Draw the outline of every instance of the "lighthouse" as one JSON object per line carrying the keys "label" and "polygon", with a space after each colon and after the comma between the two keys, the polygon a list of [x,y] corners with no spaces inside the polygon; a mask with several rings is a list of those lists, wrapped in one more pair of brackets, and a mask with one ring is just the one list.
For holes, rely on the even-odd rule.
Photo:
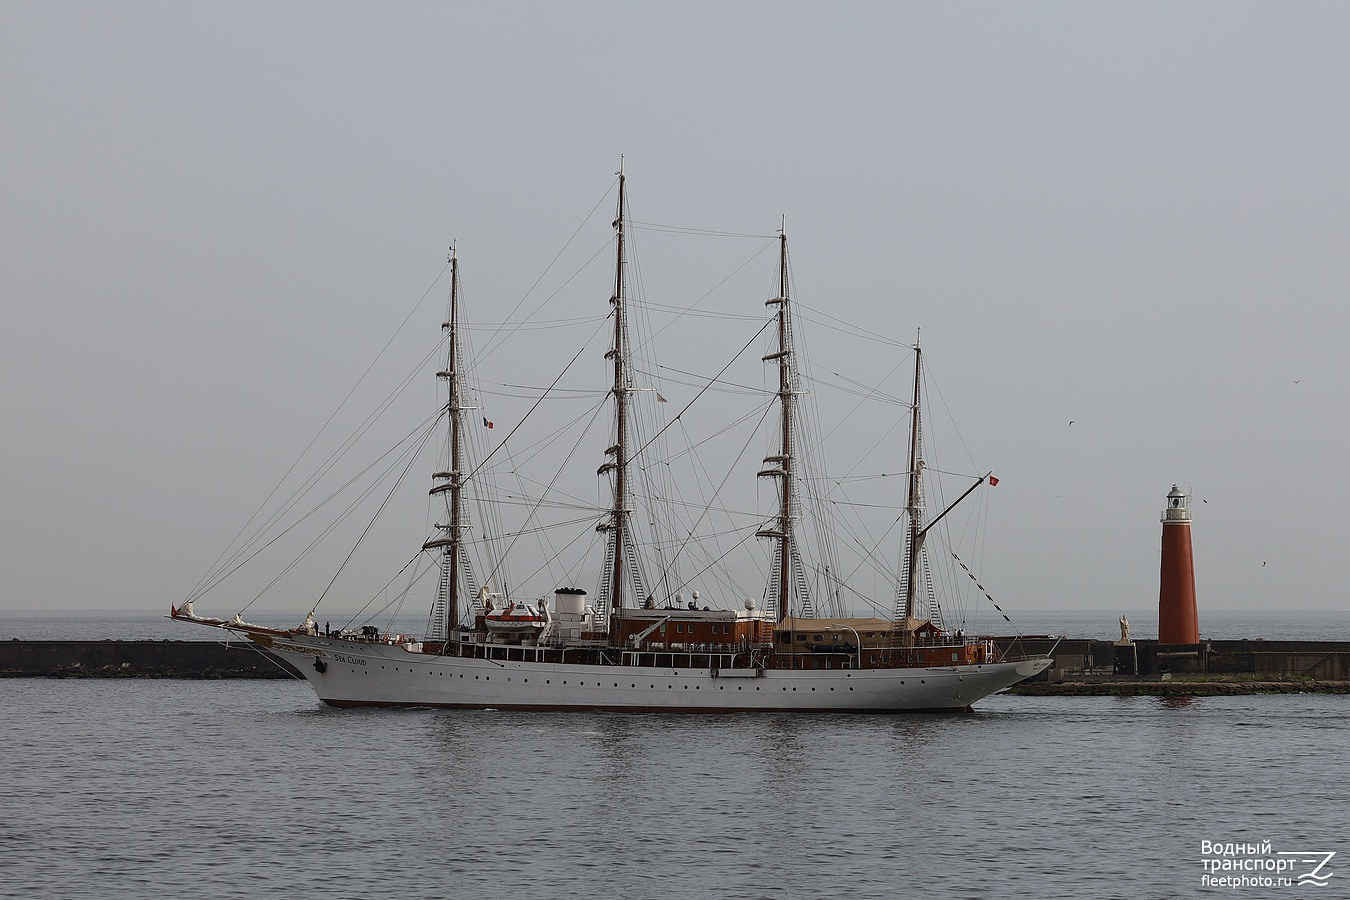
{"label": "lighthouse", "polygon": [[1162,531],[1158,642],[1164,645],[1193,645],[1199,643],[1199,634],[1190,525],[1189,497],[1175,483],[1167,497],[1167,505],[1162,514]]}

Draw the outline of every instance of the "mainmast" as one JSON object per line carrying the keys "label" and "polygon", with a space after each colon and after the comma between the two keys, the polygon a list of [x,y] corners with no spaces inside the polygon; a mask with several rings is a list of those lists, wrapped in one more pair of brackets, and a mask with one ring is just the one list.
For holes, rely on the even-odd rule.
{"label": "mainmast", "polygon": [[450,252],[451,288],[448,313],[442,327],[447,333],[447,359],[445,368],[436,374],[448,383],[449,470],[434,473],[433,477],[438,483],[429,491],[432,495],[445,493],[449,495],[448,522],[436,525],[443,535],[426,542],[423,549],[441,548],[442,554],[439,605],[443,605],[444,635],[449,646],[453,630],[459,625],[459,603],[458,594],[463,525],[461,508],[462,484],[461,452],[464,408],[462,402],[458,347],[459,307],[459,279],[456,247],[452,245]]}
{"label": "mainmast", "polygon": [[793,445],[793,390],[786,233],[782,231],[780,235],[780,284],[778,296],[766,301],[766,306],[777,305],[778,333],[778,349],[763,357],[763,361],[777,361],[779,370],[779,398],[781,409],[781,429],[779,453],[765,458],[764,463],[772,465],[757,473],[762,477],[779,478],[779,510],[776,527],[762,530],[757,535],[778,541],[776,560],[777,618],[780,622],[790,614],[791,568],[793,557],[792,475]]}
{"label": "mainmast", "polygon": [[602,523],[600,528],[609,532],[606,560],[609,564],[604,576],[608,583],[613,633],[617,633],[623,602],[624,553],[630,539],[627,534],[628,500],[627,466],[628,462],[627,445],[629,389],[628,385],[625,307],[625,176],[622,167],[619,172],[618,211],[613,225],[616,231],[616,257],[614,291],[610,301],[614,311],[613,345],[605,356],[613,362],[613,395],[616,412],[615,443],[606,452],[611,458],[601,466],[600,473],[614,471],[612,503],[607,523]]}

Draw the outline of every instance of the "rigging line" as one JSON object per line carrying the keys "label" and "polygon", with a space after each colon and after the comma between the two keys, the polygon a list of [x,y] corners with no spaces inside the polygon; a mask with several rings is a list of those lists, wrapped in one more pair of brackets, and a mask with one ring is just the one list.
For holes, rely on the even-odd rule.
{"label": "rigging line", "polygon": [[583,345],[546,391],[531,407],[515,426],[502,440],[470,473],[464,481],[471,481],[485,467],[487,463],[523,425],[528,418],[539,406],[551,390],[561,379],[587,348]]}
{"label": "rigging line", "polygon": [[[936,383],[936,379],[932,378],[931,373],[924,386],[928,387],[931,383],[931,390],[937,394],[950,423],[970,462],[974,467],[974,459],[957,424],[945,397]],[[931,363],[925,361],[925,368],[931,372]]]}
{"label": "rigging line", "polygon": [[876,556],[876,552],[882,542],[886,540],[903,519],[903,516],[896,518],[888,528],[876,540],[869,550],[856,535],[850,534],[860,552],[861,559],[857,565],[840,580],[845,583],[854,578],[865,563],[871,563],[877,573],[890,577],[894,575],[884,562]]}
{"label": "rigging line", "polygon": [[[408,567],[419,560],[426,551],[420,551],[400,568],[366,603],[351,616],[345,625],[340,627],[345,631],[360,618],[365,611],[375,600],[381,594],[406,571]],[[424,575],[418,574],[414,580],[420,579]],[[379,615],[383,609],[377,611],[372,615]]]}
{"label": "rigging line", "polygon": [[395,339],[451,266],[448,261],[396,330],[331,414],[254,512],[222,551],[217,559],[202,577],[193,592],[194,596],[210,578],[212,572],[219,566],[230,550],[270,501],[282,485],[321,436],[373,369]]}
{"label": "rigging line", "polygon": [[[867,385],[842,373],[829,370],[830,374],[854,386],[864,392],[863,397],[868,398],[875,397],[886,403],[902,407],[908,410],[912,405],[912,401],[887,395],[880,390],[881,384],[871,386]],[[899,364],[881,380],[883,384],[893,376],[899,367]],[[829,384],[823,379],[812,379],[823,385]],[[847,389],[836,386],[832,386],[839,391]]]}
{"label": "rigging line", "polygon": [[[823,481],[841,485],[846,482],[855,482],[885,478],[908,477],[911,473],[907,470],[902,471],[873,473],[860,475],[838,476],[798,476],[802,481]],[[928,474],[961,477],[979,477],[967,472],[941,469],[932,465],[925,465],[922,470]]]}
{"label": "rigging line", "polygon": [[779,235],[722,231],[711,230],[657,223],[649,223],[626,220],[626,225],[647,230],[703,236],[749,238],[777,241]]}
{"label": "rigging line", "polygon": [[[763,247],[687,307],[684,307],[685,311],[693,310],[713,293],[729,281],[767,250],[775,245],[777,240],[775,237],[770,243],[766,243]],[[672,318],[672,321],[647,335],[644,341],[629,353],[640,353],[657,338],[661,333],[672,325],[676,320]],[[637,306],[646,306],[645,302],[638,301]]]}
{"label": "rigging line", "polygon": [[[556,393],[567,393],[580,394],[594,396],[606,396],[608,392],[591,389],[557,388]],[[518,390],[524,390],[532,392],[529,396],[533,396],[541,389],[540,386],[505,383],[501,383],[497,386]],[[492,393],[489,390],[483,392]]]}
{"label": "rigging line", "polygon": [[494,332],[509,328],[520,330],[535,330],[566,327],[587,323],[598,317],[594,315],[552,319],[534,319],[512,322],[508,320],[470,323],[463,323],[460,327],[466,331],[483,331]]}
{"label": "rigging line", "polygon": [[[566,503],[559,501],[548,501],[527,495],[517,496],[508,494],[503,496],[484,497],[484,502],[504,506],[524,506],[541,508],[557,511],[586,512],[597,515],[607,512],[609,508],[583,502],[571,503]],[[540,486],[540,482],[520,476],[523,481],[527,481]]]}
{"label": "rigging line", "polygon": [[[609,197],[614,187],[611,185],[583,219],[571,236],[536,280],[536,281],[527,291],[516,304],[504,319],[509,321],[543,279],[557,262],[570,245],[600,207]],[[496,348],[492,346],[494,339],[490,339],[487,346],[484,350],[483,357],[485,358]],[[575,272],[558,290],[560,290],[576,276]],[[588,260],[582,267],[583,270],[592,260]],[[607,249],[609,243],[608,240],[602,249]],[[508,338],[511,333],[514,333],[514,329],[507,333]],[[526,323],[522,322],[517,328],[522,326]],[[590,259],[594,259],[593,255]],[[537,308],[534,312],[538,312]]]}
{"label": "rigging line", "polygon": [[903,509],[905,507],[899,507],[892,503],[887,503],[875,504],[844,500],[834,499],[827,497],[823,497],[821,502],[838,507],[843,507],[892,510]]}
{"label": "rigging line", "polygon": [[[707,376],[697,373],[683,370],[662,364],[658,364],[657,368],[668,372],[672,372],[702,381]],[[728,381],[721,383],[748,393],[763,394],[765,389],[761,386],[746,385]],[[686,384],[673,379],[669,379],[677,383]],[[756,318],[756,322],[763,320]]]}
{"label": "rigging line", "polygon": [[[578,531],[575,537],[565,545],[552,558],[545,560],[543,564],[523,579],[521,583],[526,584],[537,577],[564,553],[568,551],[573,545],[589,534],[594,534],[594,532],[582,531]],[[564,574],[564,584],[569,578],[570,574],[565,569]],[[589,519],[580,521],[591,521]]]}
{"label": "rigging line", "polygon": [[681,590],[691,584],[698,578],[710,570],[722,563],[743,544],[755,536],[755,532],[747,530],[742,538],[738,541],[725,553],[720,557],[712,561],[702,569],[697,572],[690,578],[683,581],[677,590]]}
{"label": "rigging line", "polygon": [[[698,448],[715,440],[725,434],[735,429],[755,416],[756,410],[752,410],[720,429],[708,435],[698,442],[689,444],[683,449],[660,461],[668,465],[685,456],[694,454]],[[772,402],[763,406],[760,421],[756,428],[761,427],[764,419],[773,408]],[[751,434],[752,440],[755,434]]]}
{"label": "rigging line", "polygon": [[799,310],[804,309],[832,321],[843,327],[834,327],[824,322],[817,321],[799,313],[799,317],[814,324],[844,333],[848,333],[854,336],[890,345],[899,348],[911,348],[910,344],[860,329],[856,325],[809,306],[799,300],[794,300],[794,306]]}
{"label": "rigging line", "polygon": [[[580,434],[565,458],[559,465],[552,479],[531,509],[521,526],[522,530],[517,533],[502,551],[500,563],[487,575],[485,580],[490,580],[496,573],[512,550],[520,536],[527,533],[524,529],[532,521],[537,521],[538,512],[544,501],[581,445],[600,411],[598,407],[584,430]],[[546,526],[541,525],[533,533],[541,533]],[[589,517],[580,521],[591,521]],[[517,473],[517,479],[523,478]],[[504,533],[502,537],[508,536]]]}
{"label": "rigging line", "polygon": [[[244,554],[248,552],[249,547],[263,536],[267,529],[275,525],[309,493],[374,425],[396,398],[413,380],[415,373],[410,373],[380,404],[324,461],[317,470],[305,479],[295,490],[282,506],[254,531],[247,541],[214,566],[203,579],[195,596],[201,596],[238,568],[238,565],[222,573],[223,567],[229,567]],[[424,426],[420,425],[359,473],[356,477],[374,467],[375,463],[395,450]],[[434,350],[422,359],[419,368],[437,351]],[[320,506],[325,504],[335,495],[330,495]],[[264,545],[262,549],[274,542],[275,538]],[[353,478],[343,488],[351,485]]]}
{"label": "rigging line", "polygon": [[[374,469],[379,462],[393,453],[405,442],[425,428],[433,427],[440,418],[438,414],[426,420],[389,450],[353,476],[345,483],[333,491],[317,505],[265,543],[258,547],[228,570],[221,573],[192,596],[194,600],[199,599],[249,562],[321,510],[359,480],[364,475]],[[256,597],[239,612],[245,611],[289,570],[290,565]],[[328,534],[337,525],[335,521],[301,554],[306,556],[316,543]],[[353,502],[348,511],[341,514],[338,521],[344,519],[354,505],[367,496],[372,488],[366,488]],[[376,485],[382,479],[376,478]]]}
{"label": "rigging line", "polygon": [[[519,465],[528,465],[541,453],[549,450],[565,435],[566,431],[573,427],[583,419],[579,417],[552,432],[542,436],[533,443],[518,451],[524,455],[518,464],[513,457],[509,462],[507,472],[514,472]],[[589,429],[596,416],[605,408],[604,397],[600,402],[593,406],[588,423],[583,430]]]}
{"label": "rigging line", "polygon": [[[584,523],[592,523],[596,520],[594,516],[587,516],[566,521],[552,522],[529,528],[522,527],[517,531],[512,532],[504,531],[495,537],[501,538],[511,537],[513,540],[526,535],[535,534],[558,528],[569,527]],[[481,541],[473,541],[472,543],[481,543]],[[495,569],[489,574],[495,574]]]}
{"label": "rigging line", "polygon": [[[551,398],[551,402],[563,402],[591,400],[599,396],[598,392],[592,391],[585,391],[572,389],[573,396]],[[523,393],[514,393],[502,391],[480,390],[480,394],[486,396],[519,399],[529,399],[537,397],[537,392]]]}
{"label": "rigging line", "polygon": [[697,318],[725,319],[739,321],[761,321],[761,315],[722,312],[710,310],[692,311],[692,309],[643,299],[640,303],[650,311],[669,311],[681,316]]}
{"label": "rigging line", "polygon": [[420,454],[421,449],[429,442],[434,431],[434,427],[428,427],[424,436],[414,452],[410,454],[408,462],[372,518],[343,562],[338,568],[329,584],[314,605],[314,609],[317,609],[345,567],[370,531],[397,489]]}
{"label": "rigging line", "polygon": [[653,444],[671,425],[680,420],[681,416],[706,392],[735,361],[743,352],[751,346],[770,325],[776,322],[770,318],[751,338],[691,400],[645,444],[637,451],[629,456],[629,461],[635,458]]}
{"label": "rigging line", "polygon": [[[769,414],[770,407],[766,407],[758,424],[750,433],[740,452],[730,466],[722,480],[703,506],[702,512],[688,530],[687,536],[676,547],[672,559],[672,564],[678,560],[704,518],[712,512],[711,504],[719,499],[721,492],[726,486],[737,466],[744,457],[751,444],[759,433],[759,429]],[[692,446],[689,451],[693,450]]]}
{"label": "rigging line", "polygon": [[[361,492],[359,496],[352,501],[343,512],[306,546],[304,550],[289,563],[269,582],[258,593],[240,612],[247,610],[278,583],[297,565],[334,532],[347,517],[352,514],[365,498],[369,496],[382,481],[382,476]],[[385,472],[392,470],[392,464]],[[407,452],[413,452],[414,448],[410,448]],[[292,528],[298,526],[298,521]]]}
{"label": "rigging line", "polygon": [[[478,360],[484,360],[497,350],[506,339],[525,328],[531,321],[527,318],[514,325],[508,330],[504,331],[500,329],[493,332]],[[534,312],[541,310],[568,285],[580,275],[593,261],[610,248],[612,242],[606,242],[590,257],[566,280],[537,306]]]}
{"label": "rigging line", "polygon": [[[870,398],[870,394],[861,398],[855,404],[828,433],[822,435],[809,452],[817,453],[827,439],[836,431]],[[888,428],[866,452],[860,456],[845,476],[851,475],[866,458],[900,426],[901,419],[897,418],[890,428]],[[884,385],[900,368],[905,363],[902,359],[881,381]],[[871,388],[871,393],[876,394],[879,388]]]}

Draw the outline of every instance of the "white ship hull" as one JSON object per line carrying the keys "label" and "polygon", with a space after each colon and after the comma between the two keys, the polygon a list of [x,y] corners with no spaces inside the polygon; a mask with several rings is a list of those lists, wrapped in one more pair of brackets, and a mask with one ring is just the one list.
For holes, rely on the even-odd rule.
{"label": "white ship hull", "polygon": [[987,696],[1043,671],[1051,662],[1046,658],[975,665],[889,669],[772,670],[613,666],[441,656],[410,652],[401,646],[298,635],[267,639],[268,649],[292,664],[302,673],[321,700],[333,706],[404,706],[484,709],[655,711],[688,712],[779,711],[806,712],[879,712],[961,710]]}

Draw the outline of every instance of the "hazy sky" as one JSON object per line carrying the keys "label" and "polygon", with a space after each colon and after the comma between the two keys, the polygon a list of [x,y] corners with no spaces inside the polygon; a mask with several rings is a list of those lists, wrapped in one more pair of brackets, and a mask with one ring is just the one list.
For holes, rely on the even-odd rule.
{"label": "hazy sky", "polygon": [[[1325,3],[600,4],[6,3],[0,6],[0,288],[5,312],[0,334],[0,608],[166,608],[186,595],[412,310],[419,332],[393,370],[410,372],[437,335],[445,246],[459,240],[467,290],[481,319],[504,319],[608,190],[624,153],[635,220],[769,235],[786,215],[798,293],[812,308],[908,342],[917,328],[973,458],[1000,476],[981,577],[1010,608],[1136,610],[1157,604],[1159,515],[1172,482],[1196,490],[1194,536],[1202,627],[1205,608],[1348,608],[1343,544],[1350,489],[1346,474],[1350,253],[1350,5]],[[686,260],[697,244],[643,270],[649,296],[684,272],[695,295],[717,280]],[[583,259],[607,241],[612,198],[576,240]],[[773,258],[763,255],[747,313],[760,316]],[[420,517],[402,535],[409,554],[423,538]],[[604,254],[594,298],[603,316]],[[416,400],[435,403],[432,378]]]}

